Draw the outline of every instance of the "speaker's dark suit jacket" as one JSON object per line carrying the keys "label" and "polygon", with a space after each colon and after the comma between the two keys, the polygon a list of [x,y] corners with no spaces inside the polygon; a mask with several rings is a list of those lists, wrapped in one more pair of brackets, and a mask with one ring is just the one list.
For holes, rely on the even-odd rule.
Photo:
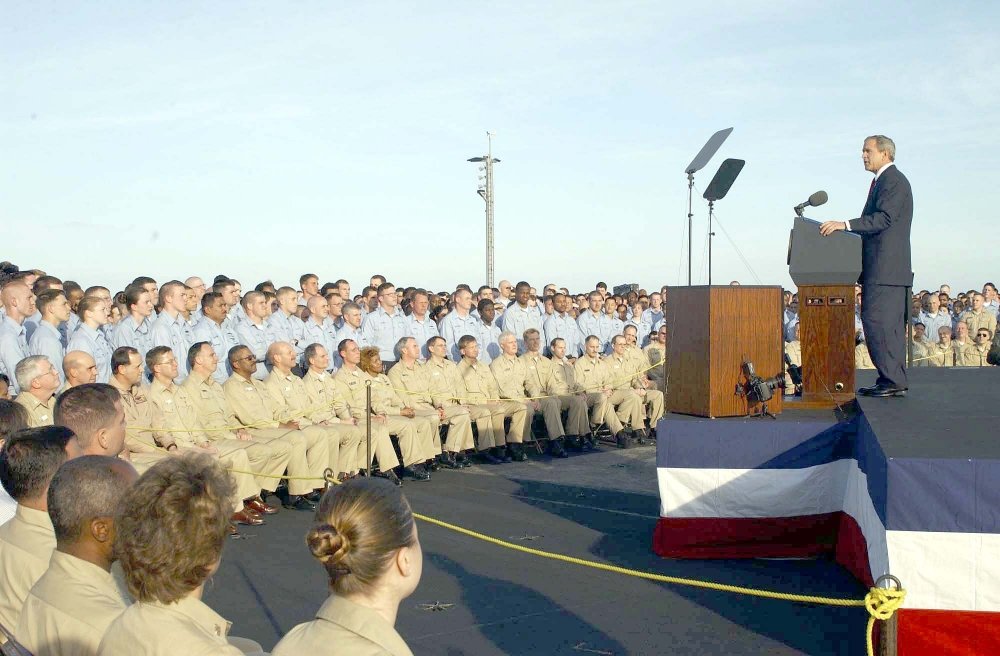
{"label": "speaker's dark suit jacket", "polygon": [[862,268],[860,283],[911,287],[913,279],[910,243],[910,235],[913,211],[913,201],[910,183],[894,164],[885,169],[876,181],[866,203],[861,217],[848,222],[849,230],[862,236]]}

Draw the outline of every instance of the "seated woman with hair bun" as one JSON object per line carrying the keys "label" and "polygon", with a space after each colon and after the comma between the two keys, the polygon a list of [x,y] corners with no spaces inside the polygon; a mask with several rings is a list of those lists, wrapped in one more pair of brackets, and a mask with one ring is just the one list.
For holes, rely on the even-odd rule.
{"label": "seated woman with hair bun", "polygon": [[330,489],[323,497],[316,512],[315,524],[305,538],[314,557],[322,563],[327,573],[332,593],[320,608],[314,620],[295,627],[274,647],[272,656],[289,656],[307,654],[330,656],[412,656],[412,652],[394,629],[399,603],[415,590],[422,574],[422,552],[410,506],[397,486],[382,478],[357,478]]}

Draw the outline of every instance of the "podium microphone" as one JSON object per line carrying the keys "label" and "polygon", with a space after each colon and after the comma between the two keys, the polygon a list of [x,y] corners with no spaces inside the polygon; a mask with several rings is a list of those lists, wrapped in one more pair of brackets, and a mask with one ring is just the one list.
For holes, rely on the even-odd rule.
{"label": "podium microphone", "polygon": [[824,191],[821,190],[814,193],[805,201],[799,205],[795,206],[794,210],[798,216],[802,216],[803,210],[807,207],[817,207],[826,203],[828,199],[828,194]]}

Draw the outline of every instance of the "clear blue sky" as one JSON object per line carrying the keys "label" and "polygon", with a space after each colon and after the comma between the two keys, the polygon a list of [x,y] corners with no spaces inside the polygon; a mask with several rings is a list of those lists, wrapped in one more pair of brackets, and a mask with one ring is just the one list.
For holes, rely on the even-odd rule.
{"label": "clear blue sky", "polygon": [[[951,283],[957,290],[999,278],[992,231],[1000,108],[1000,9],[991,3],[768,2],[393,3],[377,2],[64,3],[4,2],[0,7],[0,222],[0,257],[90,284],[120,286],[139,273],[165,279],[224,272],[252,285],[265,277],[291,284],[307,269],[328,280],[346,276],[357,290],[376,269],[398,283],[443,288],[484,281],[484,218],[472,157],[486,152],[486,129],[496,131],[496,276],[587,289],[598,279],[654,286],[685,282],[686,166],[713,131],[732,126],[735,132],[695,182],[702,191],[724,157],[745,158],[747,166],[719,208],[713,280],[757,281],[737,255],[727,232],[763,283],[790,285],[785,258],[792,206],[819,188],[830,192],[829,204],[810,213],[815,219],[852,219],[862,207],[870,179],[859,161],[863,136],[884,132],[897,142],[897,163],[915,187],[913,245],[917,287]],[[706,208],[696,204],[694,262],[697,282],[705,282]]]}

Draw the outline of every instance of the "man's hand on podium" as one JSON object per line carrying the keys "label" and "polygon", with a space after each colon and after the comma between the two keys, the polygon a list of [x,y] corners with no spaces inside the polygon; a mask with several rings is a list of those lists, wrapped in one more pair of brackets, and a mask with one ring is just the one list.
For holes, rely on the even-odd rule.
{"label": "man's hand on podium", "polygon": [[828,236],[832,234],[836,231],[844,230],[848,230],[848,226],[847,223],[840,221],[828,221],[820,224],[820,231],[823,236]]}

